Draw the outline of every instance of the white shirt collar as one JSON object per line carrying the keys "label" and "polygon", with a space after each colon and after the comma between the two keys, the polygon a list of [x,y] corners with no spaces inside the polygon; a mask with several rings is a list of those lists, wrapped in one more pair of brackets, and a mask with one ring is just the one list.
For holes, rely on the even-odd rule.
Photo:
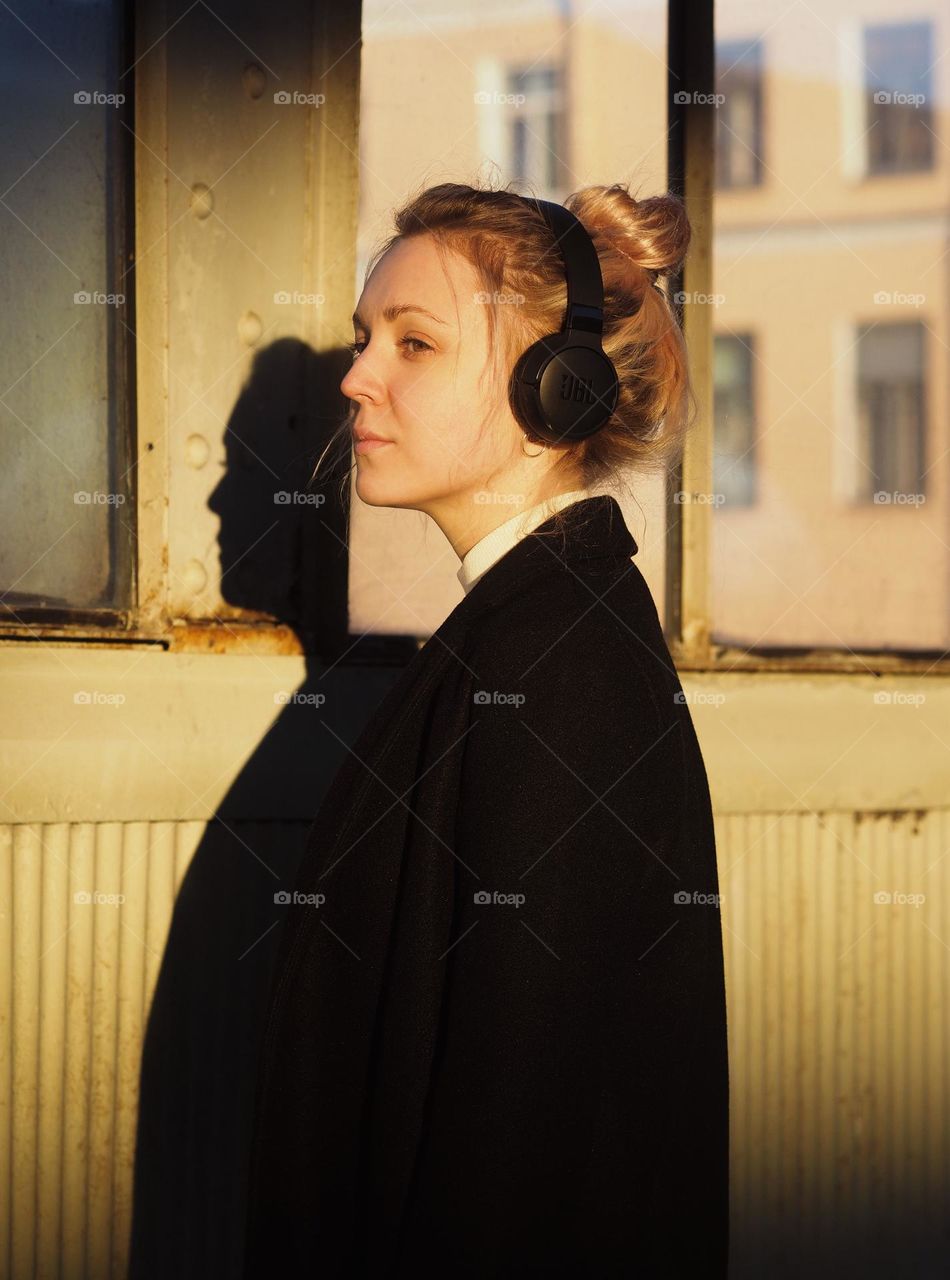
{"label": "white shirt collar", "polygon": [[589,489],[575,489],[561,494],[537,504],[526,511],[520,512],[492,530],[472,546],[462,559],[457,576],[466,594],[480,577],[523,538],[557,511],[576,502],[593,496]]}

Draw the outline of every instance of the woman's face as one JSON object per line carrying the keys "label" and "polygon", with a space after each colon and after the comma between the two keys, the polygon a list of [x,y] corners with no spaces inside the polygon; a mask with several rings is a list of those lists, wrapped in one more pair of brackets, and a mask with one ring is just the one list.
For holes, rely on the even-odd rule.
{"label": "woman's face", "polygon": [[471,502],[477,491],[496,487],[520,457],[520,431],[504,396],[489,419],[491,363],[488,342],[488,316],[474,268],[457,253],[447,251],[444,265],[432,236],[422,235],[398,241],[375,266],[359,300],[354,317],[355,357],[341,385],[342,392],[358,406],[354,421],[354,434],[370,433],[388,442],[370,447],[356,443],[357,494],[367,504],[419,509],[435,516]]}

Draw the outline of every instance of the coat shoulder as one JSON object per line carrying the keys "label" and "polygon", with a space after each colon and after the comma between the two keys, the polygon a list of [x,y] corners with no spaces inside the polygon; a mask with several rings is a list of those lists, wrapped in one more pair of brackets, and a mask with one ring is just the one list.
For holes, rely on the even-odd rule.
{"label": "coat shoulder", "polygon": [[656,726],[671,722],[673,697],[681,687],[664,637],[650,589],[633,561],[620,563],[592,562],[579,566],[558,566],[526,585],[475,620],[467,637],[465,657],[481,687],[508,689],[554,689],[564,701],[587,701],[595,691],[610,694],[618,704],[636,705],[641,717],[650,706]]}

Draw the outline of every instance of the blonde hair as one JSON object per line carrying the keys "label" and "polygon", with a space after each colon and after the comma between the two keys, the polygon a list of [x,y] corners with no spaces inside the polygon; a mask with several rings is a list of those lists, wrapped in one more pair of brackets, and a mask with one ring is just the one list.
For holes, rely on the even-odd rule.
{"label": "blonde hair", "polygon": [[[598,255],[604,284],[604,349],[616,368],[620,385],[617,407],[605,426],[588,439],[556,448],[561,455],[551,469],[580,477],[583,488],[622,483],[625,472],[664,470],[678,458],[695,409],[685,341],[667,295],[658,282],[680,268],[689,246],[691,230],[683,202],[669,192],[637,200],[623,183],[583,187],[563,202],[589,232]],[[414,236],[432,235],[441,253],[455,251],[473,266],[488,307],[489,346],[493,357],[493,393],[507,395],[507,383],[518,356],[535,340],[562,327],[567,297],[563,264],[551,231],[537,207],[513,191],[442,182],[413,195],[395,214],[395,231],[372,255],[365,276],[397,241]]]}

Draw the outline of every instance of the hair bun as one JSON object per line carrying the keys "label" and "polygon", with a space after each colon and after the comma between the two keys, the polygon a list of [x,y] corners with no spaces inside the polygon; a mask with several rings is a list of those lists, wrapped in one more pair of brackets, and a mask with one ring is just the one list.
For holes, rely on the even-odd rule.
{"label": "hair bun", "polygon": [[625,184],[616,183],[609,186],[591,186],[581,190],[565,202],[593,237],[601,237],[613,249],[650,274],[653,281],[676,270],[685,258],[690,241],[691,229],[683,202],[675,195],[668,193],[637,200]]}

